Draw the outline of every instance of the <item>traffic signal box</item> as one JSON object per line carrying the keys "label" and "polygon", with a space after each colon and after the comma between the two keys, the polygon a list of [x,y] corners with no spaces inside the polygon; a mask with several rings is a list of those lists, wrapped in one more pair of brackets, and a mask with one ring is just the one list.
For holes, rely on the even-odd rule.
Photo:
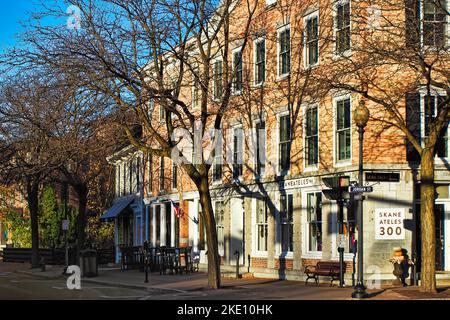
{"label": "traffic signal box", "polygon": [[327,187],[332,189],[327,190],[323,190],[323,193],[327,199],[332,200],[338,201],[342,201],[346,199],[350,199],[349,189],[350,183],[350,176],[335,176],[333,177],[326,177],[322,179],[322,180]]}

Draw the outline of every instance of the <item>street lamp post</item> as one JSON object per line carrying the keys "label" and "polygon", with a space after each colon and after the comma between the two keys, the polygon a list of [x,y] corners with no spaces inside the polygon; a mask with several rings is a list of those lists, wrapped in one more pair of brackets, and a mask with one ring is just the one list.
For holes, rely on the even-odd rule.
{"label": "street lamp post", "polygon": [[[363,275],[364,270],[363,267],[363,194],[359,194],[359,199],[357,220],[358,228],[358,273],[357,284],[355,290],[352,294],[352,298],[362,299],[368,297],[364,284]],[[369,117],[370,113],[363,100],[362,99],[358,106],[354,112],[354,120],[358,128],[359,136],[359,186],[362,187],[363,185],[363,143],[365,128],[367,124]]]}

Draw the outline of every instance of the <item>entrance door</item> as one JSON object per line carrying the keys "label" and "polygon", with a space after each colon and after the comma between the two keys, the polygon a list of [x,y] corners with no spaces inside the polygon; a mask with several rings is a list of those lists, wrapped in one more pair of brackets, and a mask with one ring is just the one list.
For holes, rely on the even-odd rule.
{"label": "entrance door", "polygon": [[231,229],[230,252],[230,265],[236,265],[236,259],[235,252],[238,251],[240,255],[240,265],[244,265],[244,253],[244,215],[242,203],[242,199],[238,198],[232,198],[231,201]]}

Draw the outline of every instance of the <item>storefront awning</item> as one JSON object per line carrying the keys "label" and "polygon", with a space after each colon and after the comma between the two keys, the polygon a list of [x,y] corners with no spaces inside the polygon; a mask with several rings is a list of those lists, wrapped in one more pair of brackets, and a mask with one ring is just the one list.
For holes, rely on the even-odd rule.
{"label": "storefront awning", "polygon": [[115,218],[123,212],[134,200],[133,198],[128,198],[126,199],[122,199],[116,202],[100,219],[100,220],[105,221],[107,221]]}

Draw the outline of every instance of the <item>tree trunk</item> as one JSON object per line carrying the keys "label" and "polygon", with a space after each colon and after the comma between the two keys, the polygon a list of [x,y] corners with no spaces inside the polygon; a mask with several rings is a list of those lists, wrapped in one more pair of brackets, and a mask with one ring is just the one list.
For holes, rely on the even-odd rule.
{"label": "tree trunk", "polygon": [[86,234],[85,230],[86,226],[86,218],[87,202],[88,190],[86,186],[79,186],[75,188],[77,193],[78,199],[78,206],[77,229],[77,248],[76,252],[77,262],[79,263],[80,254],[82,250],[84,250],[85,246],[85,242]]}
{"label": "tree trunk", "polygon": [[420,214],[421,224],[422,253],[421,266],[421,292],[436,292],[435,262],[436,248],[435,222],[434,209],[435,196],[434,175],[434,153],[432,149],[426,148],[422,151],[421,164],[421,210]]}
{"label": "tree trunk", "polygon": [[202,177],[200,184],[198,187],[200,197],[200,201],[202,208],[202,212],[206,226],[207,244],[208,256],[208,286],[213,289],[219,289],[221,285],[220,264],[220,259],[218,249],[218,244],[216,224],[213,210],[209,186],[208,178]]}
{"label": "tree trunk", "polygon": [[39,268],[39,227],[38,223],[39,207],[39,182],[32,178],[27,182],[27,193],[31,224],[31,237],[32,243],[31,266],[33,268]]}

